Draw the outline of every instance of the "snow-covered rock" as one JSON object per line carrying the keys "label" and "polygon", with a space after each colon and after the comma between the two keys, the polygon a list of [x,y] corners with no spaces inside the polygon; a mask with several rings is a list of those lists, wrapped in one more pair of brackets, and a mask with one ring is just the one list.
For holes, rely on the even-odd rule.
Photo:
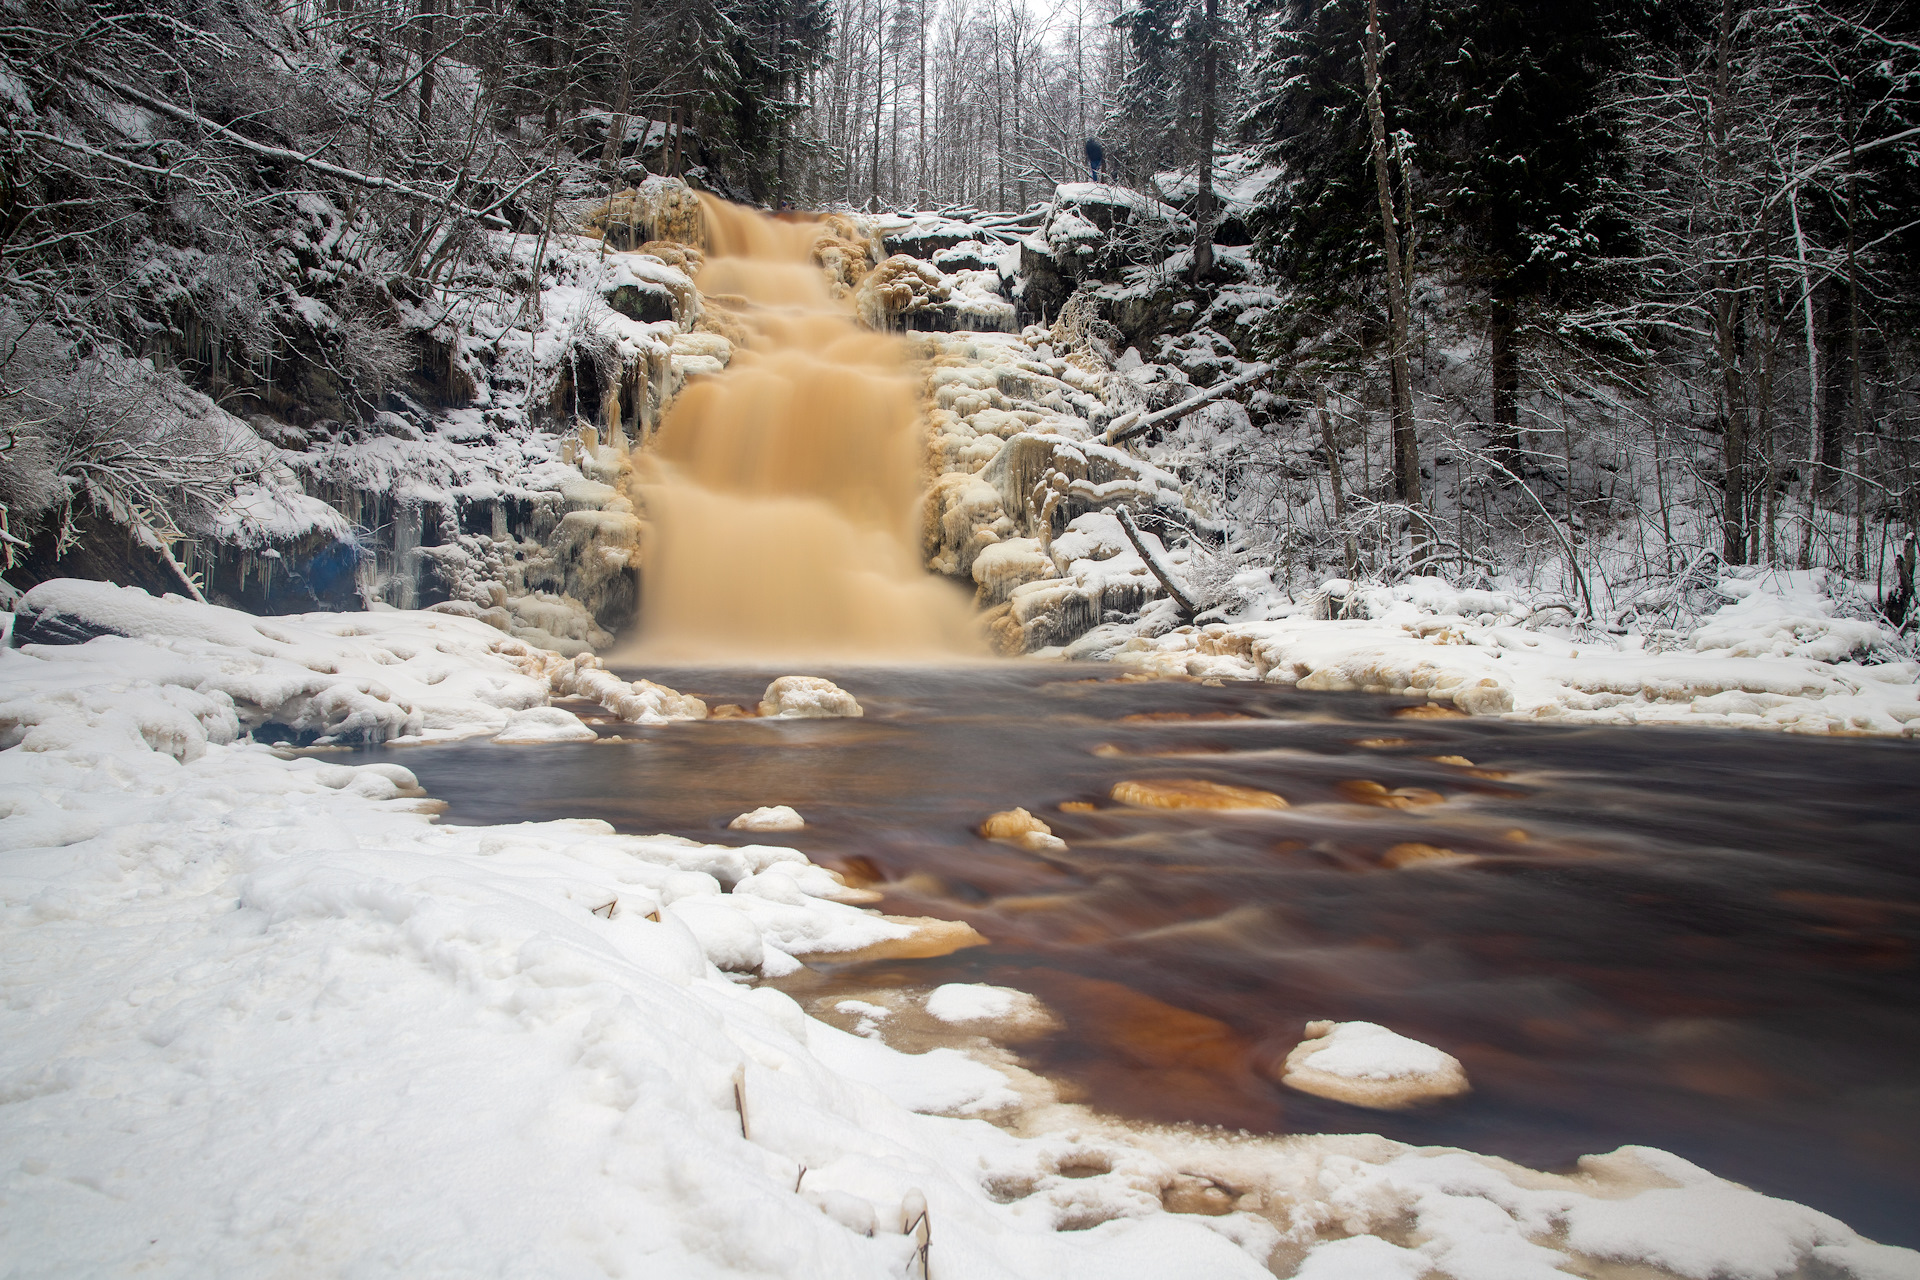
{"label": "snow-covered rock", "polygon": [[755,831],[782,831],[803,829],[806,824],[804,818],[790,806],[779,805],[760,807],[736,817],[728,823],[729,829]]}
{"label": "snow-covered rock", "polygon": [[759,706],[760,715],[767,718],[831,718],[864,716],[864,710],[851,694],[825,678],[806,676],[783,676],[771,682],[764,693]]}
{"label": "snow-covered rock", "polygon": [[513,713],[493,741],[505,744],[528,744],[533,743],[598,740],[595,731],[572,713],[562,708],[548,706],[524,709]]}
{"label": "snow-covered rock", "polygon": [[1378,1109],[1397,1109],[1468,1092],[1469,1086],[1460,1062],[1449,1054],[1370,1022],[1313,1021],[1306,1025],[1306,1038],[1287,1055],[1281,1082],[1294,1089],[1354,1105]]}

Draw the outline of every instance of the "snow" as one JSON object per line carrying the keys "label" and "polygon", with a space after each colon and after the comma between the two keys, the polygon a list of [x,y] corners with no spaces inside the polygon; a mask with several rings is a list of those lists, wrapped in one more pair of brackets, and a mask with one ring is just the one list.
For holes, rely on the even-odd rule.
{"label": "snow", "polygon": [[[1113,660],[1148,671],[1199,677],[1261,679],[1321,691],[1358,690],[1429,698],[1475,714],[1560,723],[1667,724],[1912,737],[1920,734],[1920,671],[1909,661],[1884,661],[1900,651],[1890,630],[1872,620],[1840,613],[1844,584],[1825,572],[1774,571],[1722,580],[1719,590],[1732,600],[1675,641],[1649,648],[1647,633],[1595,634],[1574,629],[1567,611],[1531,608],[1520,595],[1456,589],[1435,578],[1413,578],[1394,587],[1360,587],[1332,578],[1308,601],[1267,605],[1275,616],[1178,628],[1157,637],[1131,636],[1108,651]],[[1343,602],[1351,617],[1314,616]]]}
{"label": "snow", "polygon": [[[590,819],[444,828],[405,767],[277,751],[243,736],[250,721],[346,686],[389,708],[388,729],[432,720],[495,732],[546,696],[545,670],[562,663],[471,619],[402,611],[261,619],[93,584],[52,583],[26,599],[130,634],[0,653],[0,913],[8,942],[0,990],[0,1253],[36,1274],[201,1275],[899,1277],[918,1248],[907,1230],[924,1204],[938,1274],[950,1277],[1250,1278],[1268,1275],[1267,1259],[1306,1254],[1307,1276],[1415,1274],[1405,1252],[1460,1280],[1562,1276],[1583,1258],[1651,1265],[1677,1277],[1768,1280],[1796,1269],[1873,1280],[1920,1276],[1920,1254],[1871,1245],[1828,1216],[1752,1193],[1662,1153],[1627,1148],[1565,1177],[1370,1137],[1278,1138],[1130,1127],[1065,1103],[1002,1053],[940,1046],[916,1055],[828,1027],[758,980],[911,928],[830,899],[838,881],[794,849],[624,834]],[[1008,990],[960,984],[934,990],[927,1006],[968,1031],[1018,1001]],[[1168,1212],[1163,1199],[1197,1177],[1237,1189],[1221,1217]],[[1412,1248],[1340,1240],[1413,1225]],[[1020,1113],[1018,1135],[970,1116]],[[861,1001],[873,1030],[899,1020]]]}
{"label": "snow", "polygon": [[505,744],[522,744],[546,742],[598,740],[595,731],[571,712],[556,707],[535,707],[514,712],[493,741]]}
{"label": "snow", "polygon": [[1012,1014],[1018,1006],[1020,993],[1008,989],[979,984],[950,983],[938,987],[928,996],[925,1006],[928,1013],[944,1022],[959,1023],[996,1020]]}
{"label": "snow", "polygon": [[1316,1070],[1349,1078],[1379,1080],[1426,1075],[1445,1070],[1455,1060],[1441,1051],[1370,1022],[1356,1021],[1335,1024],[1318,1042],[1324,1045],[1306,1058]]}
{"label": "snow", "polygon": [[[29,645],[0,664],[0,695],[14,728],[0,742],[106,730],[172,741],[174,754],[198,754],[203,740],[220,745],[253,730],[324,744],[409,739],[438,739],[500,732],[513,712],[544,704],[549,694],[535,651],[479,621],[433,612],[378,611],[361,614],[309,614],[266,618],[102,582],[62,579],[38,585],[21,598],[20,610],[50,613],[112,633],[78,646]],[[201,732],[187,726],[182,715],[203,725]]]}

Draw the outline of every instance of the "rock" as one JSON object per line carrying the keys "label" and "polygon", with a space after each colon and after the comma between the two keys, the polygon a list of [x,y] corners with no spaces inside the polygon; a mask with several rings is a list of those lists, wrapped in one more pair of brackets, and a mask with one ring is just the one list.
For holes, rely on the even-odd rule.
{"label": "rock", "polygon": [[597,732],[574,714],[559,707],[545,706],[525,709],[512,713],[503,728],[493,739],[497,744],[516,744],[598,740]]}
{"label": "rock", "polygon": [[1202,780],[1179,779],[1126,780],[1114,785],[1110,792],[1112,799],[1133,807],[1167,809],[1231,810],[1276,810],[1289,808],[1285,799],[1271,792]]}
{"label": "rock", "polygon": [[1034,851],[1064,851],[1067,847],[1065,842],[1052,834],[1050,827],[1022,807],[993,814],[980,826],[980,834],[987,839],[1007,842]]}
{"label": "rock", "polygon": [[1339,783],[1337,788],[1343,797],[1352,802],[1369,806],[1407,810],[1443,803],[1446,797],[1429,789],[1412,787],[1390,789],[1379,783],[1369,780],[1350,780]]}
{"label": "rock", "polygon": [[960,921],[886,915],[881,918],[891,923],[908,927],[912,931],[905,936],[889,939],[850,951],[824,952],[797,951],[798,955],[808,955],[833,964],[863,963],[875,960],[929,958],[948,954],[963,949],[987,944],[988,940],[970,925]]}
{"label": "rock", "polygon": [[1420,866],[1457,865],[1479,861],[1474,856],[1457,853],[1453,850],[1416,842],[1406,842],[1390,847],[1382,857],[1382,863],[1385,867],[1397,870]]}
{"label": "rock", "polygon": [[1470,1088],[1460,1061],[1439,1050],[1369,1022],[1336,1022],[1324,1020],[1307,1023],[1306,1038],[1287,1055],[1281,1083],[1303,1092],[1371,1109],[1399,1109],[1468,1092]]}
{"label": "rock", "polygon": [[760,807],[736,817],[728,825],[730,830],[763,831],[786,831],[802,829],[806,825],[803,817],[788,805]]}
{"label": "rock", "polygon": [[[1470,710],[1452,708],[1436,703],[1427,703],[1397,708],[1392,713],[1395,718],[1414,719],[1433,719],[1456,718],[1471,714]],[[1453,695],[1457,704],[1463,695],[1467,697],[1470,702],[1485,699],[1481,704],[1491,707],[1499,700],[1486,690],[1463,690]],[[1506,695],[1507,709],[1511,708],[1511,694],[1501,688],[1497,693]],[[1298,687],[1305,689],[1309,687],[1307,680],[1302,680]],[[1327,687],[1315,685],[1316,690]]]}
{"label": "rock", "polygon": [[1476,685],[1456,690],[1452,695],[1453,701],[1460,710],[1472,715],[1497,715],[1512,711],[1514,704],[1512,691],[1490,678],[1483,678]]}
{"label": "rock", "polygon": [[804,676],[783,676],[770,683],[759,706],[760,716],[770,718],[831,718],[864,716],[864,710],[853,696],[830,681],[820,677]]}

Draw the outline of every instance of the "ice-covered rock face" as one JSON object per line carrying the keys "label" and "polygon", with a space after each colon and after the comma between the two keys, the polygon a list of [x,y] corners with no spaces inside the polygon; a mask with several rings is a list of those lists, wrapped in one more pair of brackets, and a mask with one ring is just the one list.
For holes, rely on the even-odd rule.
{"label": "ice-covered rock face", "polygon": [[831,718],[864,716],[864,710],[851,694],[825,678],[805,676],[784,676],[771,682],[764,694],[759,708],[761,716],[767,718]]}

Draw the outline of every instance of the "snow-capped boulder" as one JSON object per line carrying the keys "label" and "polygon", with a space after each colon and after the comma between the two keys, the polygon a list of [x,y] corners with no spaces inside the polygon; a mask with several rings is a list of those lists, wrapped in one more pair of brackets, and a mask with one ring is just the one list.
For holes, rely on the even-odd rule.
{"label": "snow-capped boulder", "polygon": [[524,709],[511,714],[506,725],[494,738],[495,742],[506,744],[531,744],[535,743],[597,740],[597,735],[593,729],[572,713],[562,708],[548,706]]}
{"label": "snow-capped boulder", "polygon": [[761,831],[786,831],[803,829],[806,824],[804,818],[793,808],[783,805],[773,806],[763,806],[735,817],[728,825],[731,830]]}
{"label": "snow-capped boulder", "polygon": [[1372,1109],[1399,1109],[1468,1092],[1470,1087],[1459,1060],[1439,1050],[1368,1021],[1338,1022],[1323,1020],[1307,1023],[1305,1039],[1288,1054],[1281,1083],[1304,1092]]}
{"label": "snow-capped boulder", "polygon": [[825,678],[806,676],[785,676],[770,682],[759,707],[762,718],[835,718],[864,716],[864,710],[851,694]]}

